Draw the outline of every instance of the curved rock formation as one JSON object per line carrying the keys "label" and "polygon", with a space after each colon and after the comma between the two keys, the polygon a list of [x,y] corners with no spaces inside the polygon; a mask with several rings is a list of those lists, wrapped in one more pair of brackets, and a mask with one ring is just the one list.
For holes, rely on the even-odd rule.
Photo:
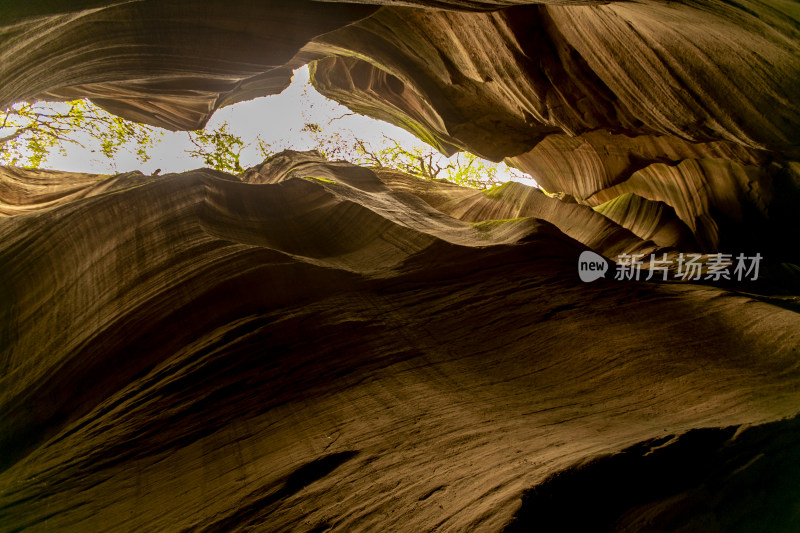
{"label": "curved rock formation", "polygon": [[[586,206],[564,202],[546,195],[540,190],[518,183],[510,182],[485,191],[477,191],[445,183],[425,182],[398,172],[384,170],[378,172],[382,179],[398,190],[406,190],[421,198],[441,212],[465,221],[476,223],[500,220],[511,220],[523,217],[532,217],[550,222],[563,232],[591,249],[608,257],[615,257],[623,253],[639,253],[647,255],[657,252],[659,247],[647,237],[643,238]],[[668,248],[677,243],[666,242],[660,246]]]}
{"label": "curved rock formation", "polygon": [[343,26],[375,11],[375,7],[318,3],[310,0],[277,0],[266,3],[220,0],[185,2],[180,3],[144,0],[120,2],[83,1],[42,6],[34,2],[14,9],[4,7],[3,38],[0,50],[0,76],[4,81],[0,94],[0,104],[5,105],[23,99],[69,99],[87,97],[112,112],[133,120],[175,130],[201,128],[218,107],[251,98],[280,92],[289,84],[291,73],[285,66],[303,45],[315,36]]}
{"label": "curved rock formation", "polygon": [[626,228],[631,228],[632,232],[643,239],[650,240],[660,246],[688,250],[694,250],[699,249],[691,231],[675,213],[673,209],[661,202],[657,202],[645,199],[633,193],[628,193],[614,198],[596,208],[599,213]]}
{"label": "curved rock formation", "polygon": [[[200,127],[219,106],[282,90],[294,67],[310,62],[317,88],[355,110],[401,125],[446,153],[466,149],[529,171],[552,195],[515,183],[482,192],[322,159],[315,153],[284,152],[237,177],[205,169],[158,177],[131,173],[111,177],[2,168],[0,181],[0,530],[237,531],[524,530],[532,525],[546,528],[660,531],[768,526],[773,530],[797,531],[797,426],[800,413],[798,203],[800,199],[798,11],[794,2],[641,0],[635,2],[418,0],[172,2],[83,0],[76,2],[29,2],[0,8],[0,101],[87,96],[120,116],[175,129]],[[604,279],[581,284],[576,271],[579,254],[590,250],[610,258],[700,252],[707,269],[715,252],[764,255],[759,282],[702,280],[703,284]]]}
{"label": "curved rock formation", "polygon": [[[752,5],[750,9],[674,2],[665,4],[622,3],[599,7],[521,7],[486,13],[423,11],[406,8],[385,9],[349,27],[318,38],[309,48],[324,56],[332,50],[340,55],[317,60],[313,72],[318,90],[358,111],[394,122],[448,154],[462,147],[495,160],[501,158],[534,176],[547,190],[564,192],[594,206],[629,192],[670,206],[691,229],[702,251],[730,251],[764,245],[758,236],[800,226],[798,219],[776,205],[781,222],[773,226],[766,221],[773,197],[789,195],[792,204],[800,198],[798,182],[789,162],[796,154],[797,111],[791,103],[800,79],[796,32],[789,6]],[[796,262],[797,258],[777,241],[764,250]]]}
{"label": "curved rock formation", "polygon": [[[26,206],[0,222],[3,310],[2,394],[4,471],[0,476],[0,521],[6,529],[199,530],[281,529],[384,530],[390,523],[403,530],[500,528],[513,523],[522,492],[585,458],[616,452],[637,442],[681,434],[692,428],[759,424],[797,414],[799,373],[797,347],[800,318],[795,312],[709,287],[602,282],[586,286],[575,282],[575,259],[585,247],[547,223],[530,218],[469,224],[447,216],[420,199],[453,190],[453,186],[388,178],[345,163],[328,163],[313,154],[284,153],[237,178],[208,170],[156,177],[129,174],[72,183],[73,176],[15,171],[2,202]],[[761,468],[758,460],[725,462],[724,451],[710,451],[727,472]],[[769,438],[746,445],[745,454],[773,454]]]}

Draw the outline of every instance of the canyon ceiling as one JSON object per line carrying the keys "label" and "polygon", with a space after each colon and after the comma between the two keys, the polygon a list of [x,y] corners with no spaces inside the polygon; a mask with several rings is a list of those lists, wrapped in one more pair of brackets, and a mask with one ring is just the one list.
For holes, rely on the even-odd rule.
{"label": "canyon ceiling", "polygon": [[[794,531],[800,529],[800,209],[800,3],[786,0],[470,1],[153,0],[0,2],[0,103],[86,97],[118,116],[175,130],[199,128],[222,106],[283,91],[295,68],[309,63],[315,88],[353,110],[401,126],[446,154],[466,150],[525,170],[550,194],[516,183],[483,191],[325,160],[314,152],[284,152],[237,176],[206,169],[162,176],[133,173],[108,176],[0,167],[0,527],[9,531],[532,531]],[[623,254],[670,258],[697,252],[708,270],[716,253],[762,257],[758,279],[644,280],[611,278],[582,283],[577,258],[588,249],[614,261]]]}

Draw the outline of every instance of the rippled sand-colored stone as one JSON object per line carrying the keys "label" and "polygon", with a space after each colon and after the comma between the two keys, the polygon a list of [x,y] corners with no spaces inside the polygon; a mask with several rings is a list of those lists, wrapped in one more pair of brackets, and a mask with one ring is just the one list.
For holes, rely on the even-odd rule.
{"label": "rippled sand-colored stone", "polygon": [[[303,531],[798,530],[798,431],[800,239],[798,150],[800,70],[797,4],[787,1],[398,1],[318,2],[309,0],[172,2],[83,0],[76,2],[23,2],[0,8],[0,101],[87,97],[120,116],[173,129],[200,128],[218,107],[283,90],[294,68],[309,63],[317,89],[359,112],[398,124],[447,154],[461,149],[510,163],[531,174],[550,194],[517,183],[480,191],[325,160],[313,153],[285,152],[237,177],[205,169],[180,174],[103,176],[0,168],[0,529],[11,531]],[[605,256],[698,253],[707,266],[715,252],[763,255],[760,280],[687,283],[577,279],[577,257],[588,249]]]}
{"label": "rippled sand-colored stone", "polygon": [[[791,444],[776,447],[794,422],[777,422],[797,414],[799,373],[797,347],[800,319],[796,312],[713,287],[606,281],[585,285],[576,280],[576,259],[585,246],[542,219],[471,222],[448,216],[424,200],[439,188],[442,195],[483,194],[431,182],[417,182],[340,163],[328,163],[312,153],[284,153],[238,177],[205,170],[156,177],[131,174],[110,177],[15,171],[2,202],[27,206],[1,220],[3,377],[0,388],[4,470],[0,477],[0,521],[6,529],[83,530],[355,530],[501,529],[513,521],[524,493],[578,462],[656,439],[658,447],[694,428],[723,428],[719,443],[731,438],[737,426],[775,422],[728,461],[725,450],[698,448],[730,475],[764,476],[758,454],[767,454],[770,466],[792,472]],[[695,477],[662,493],[654,488],[647,501],[668,515],[677,509],[669,498],[692,493]],[[723,509],[711,519],[730,523]],[[558,202],[565,209],[589,208]]]}

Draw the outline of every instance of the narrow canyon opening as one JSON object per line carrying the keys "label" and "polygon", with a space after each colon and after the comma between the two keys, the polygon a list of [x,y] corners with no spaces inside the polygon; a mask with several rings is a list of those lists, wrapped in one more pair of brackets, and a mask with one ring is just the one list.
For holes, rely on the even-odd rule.
{"label": "narrow canyon opening", "polygon": [[131,1],[81,0],[0,5],[0,315],[0,529],[11,531],[795,531],[800,529],[800,495],[797,485],[800,398],[800,9],[791,1],[396,0]]}

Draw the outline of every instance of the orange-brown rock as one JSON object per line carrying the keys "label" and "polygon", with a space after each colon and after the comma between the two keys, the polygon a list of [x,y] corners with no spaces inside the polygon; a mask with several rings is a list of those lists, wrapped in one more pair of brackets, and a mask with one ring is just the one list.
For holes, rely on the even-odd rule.
{"label": "orange-brown rock", "polygon": [[[499,529],[523,524],[537,503],[525,495],[531,487],[584,494],[608,454],[624,451],[632,459],[604,491],[624,497],[597,514],[598,520],[640,522],[633,510],[647,505],[689,527],[732,524],[725,506],[740,503],[742,489],[769,496],[794,487],[796,422],[779,422],[797,413],[800,372],[797,349],[800,320],[796,312],[713,287],[606,281],[586,285],[576,282],[576,258],[585,247],[549,223],[532,218],[471,224],[434,209],[437,195],[462,204],[477,193],[498,206],[471,212],[474,219],[519,209],[520,193],[480,193],[322,160],[314,154],[284,153],[238,177],[206,170],[154,177],[134,173],[111,177],[3,170],[0,269],[3,273],[1,404],[4,470],[0,477],[0,521],[5,529],[110,530],[268,530]],[[665,468],[647,460],[649,448],[663,451],[673,481],[627,497],[625,485],[640,469]],[[686,512],[673,499],[696,500],[731,475],[738,490],[702,514]],[[778,503],[745,512],[747,520],[776,515],[779,526],[797,523]],[[600,465],[560,476],[576,482],[556,490],[548,477],[594,456]],[[558,209],[538,199],[528,205],[560,224]],[[696,453],[717,467],[697,473],[686,456]],[[748,439],[733,439],[737,427],[766,424],[763,429],[744,430]],[[707,427],[714,438],[696,440],[691,429]],[[756,490],[750,479],[775,481]],[[568,209],[591,209],[546,198]]]}
{"label": "orange-brown rock", "polygon": [[280,92],[289,84],[291,71],[285,66],[303,45],[315,36],[343,26],[375,11],[376,7],[319,3],[308,0],[275,0],[263,3],[234,0],[210,0],[175,3],[150,0],[128,2],[84,1],[45,4],[29,3],[12,8],[3,5],[2,36],[0,43],[0,104],[5,105],[23,99],[68,99],[87,97],[108,110],[130,119],[175,130],[200,128],[218,107],[243,100]]}
{"label": "orange-brown rock", "polygon": [[[566,192],[592,207],[629,192],[673,208],[703,251],[730,251],[764,246],[763,233],[791,231],[765,246],[766,252],[796,261],[781,243],[795,238],[800,222],[783,205],[769,206],[773,201],[795,203],[800,197],[800,188],[789,161],[796,156],[797,109],[790,102],[800,79],[797,39],[788,6],[753,5],[749,10],[714,4],[703,7],[686,3],[614,3],[604,6],[526,6],[485,13],[387,8],[353,25],[318,38],[305,49],[326,57],[312,64],[315,84],[320,91],[358,111],[397,123],[447,154],[464,148],[493,159],[503,158],[533,176],[549,191]],[[766,221],[775,210],[775,226]]]}
{"label": "orange-brown rock", "polygon": [[[0,529],[11,531],[300,531],[749,530],[800,530],[797,483],[800,364],[798,171],[799,13],[793,2],[725,1],[355,1],[79,1],[0,5],[0,100],[5,105],[21,99],[88,97],[121,116],[178,130],[200,127],[219,106],[283,90],[294,67],[310,62],[316,87],[355,110],[401,125],[447,154],[462,148],[530,171],[551,195],[516,183],[481,192],[323,159],[313,153],[284,152],[237,177],[207,169],[163,176],[106,176],[1,168],[0,181]],[[577,273],[578,256],[589,249],[610,258],[700,252],[707,268],[714,252],[764,255],[759,281],[683,283],[610,279],[581,283]]]}

